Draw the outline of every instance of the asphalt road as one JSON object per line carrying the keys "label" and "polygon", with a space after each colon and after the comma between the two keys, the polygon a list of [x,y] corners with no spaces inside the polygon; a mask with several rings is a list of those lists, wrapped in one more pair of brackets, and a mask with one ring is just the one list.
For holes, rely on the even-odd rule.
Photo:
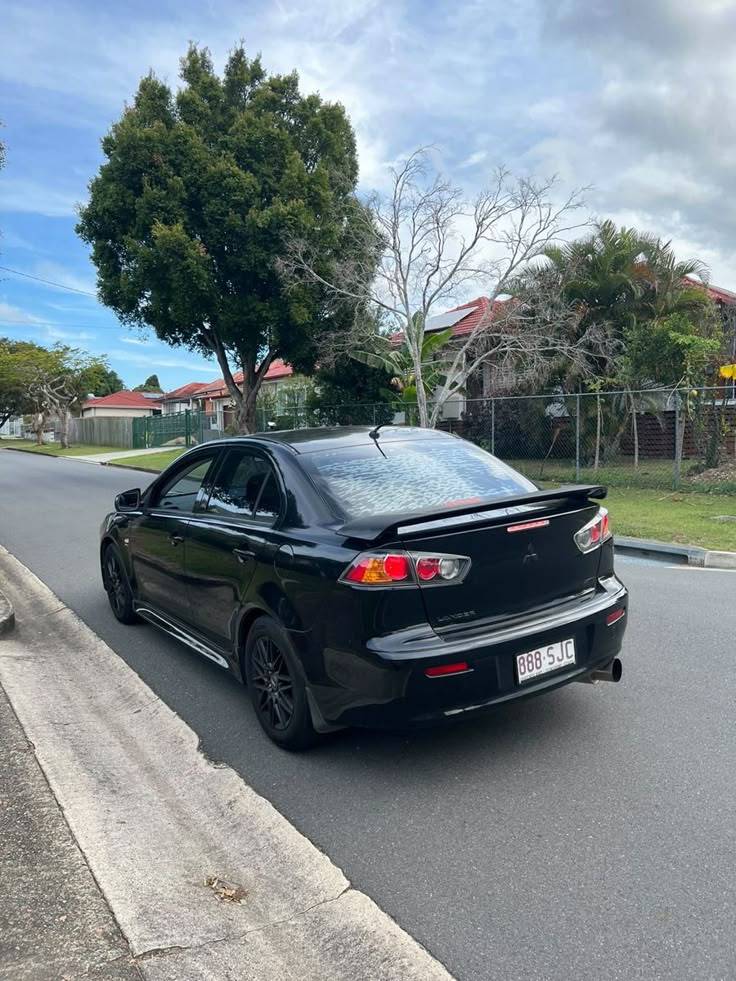
{"label": "asphalt road", "polygon": [[147,476],[73,461],[4,451],[0,453],[0,542],[36,573],[103,638],[198,734],[208,756],[227,762],[345,870],[346,874],[464,981],[639,981],[722,981],[736,977],[736,722],[736,648],[736,573],[619,562],[619,571],[631,589],[631,618],[624,655],[624,679],[619,685],[577,685],[453,728],[401,734],[351,731],[337,735],[309,754],[289,755],[272,746],[260,732],[243,689],[217,668],[148,626],[124,627],[113,620],[99,582],[96,530],[115,493]]}

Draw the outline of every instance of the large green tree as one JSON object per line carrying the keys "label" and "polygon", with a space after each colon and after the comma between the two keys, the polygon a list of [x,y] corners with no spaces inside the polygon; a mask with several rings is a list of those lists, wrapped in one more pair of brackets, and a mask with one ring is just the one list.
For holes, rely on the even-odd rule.
{"label": "large green tree", "polygon": [[152,374],[140,385],[133,389],[134,391],[141,392],[151,392],[162,393],[163,391],[157,374]]}
{"label": "large green tree", "polygon": [[34,343],[14,340],[7,338],[0,338],[0,427],[12,416],[20,416],[33,412],[36,406],[31,394],[31,383],[36,376],[36,369],[40,360],[45,354],[45,350]]}
{"label": "large green tree", "polygon": [[[106,159],[90,186],[90,200],[81,212],[77,233],[91,246],[101,300],[129,325],[150,325],[161,340],[216,356],[235,406],[238,429],[253,431],[257,392],[273,358],[282,357],[300,371],[313,371],[320,341],[331,332],[341,330],[352,315],[347,304],[340,305],[318,282],[285,285],[277,267],[287,233],[307,240],[318,253],[325,273],[337,256],[345,257],[350,223],[362,209],[355,196],[358,170],[353,130],[342,106],[300,93],[297,74],[267,76],[259,57],[249,60],[242,46],[231,52],[222,77],[217,76],[208,51],[192,45],[181,63],[182,85],[176,93],[151,73],[142,79],[134,100],[101,143]],[[234,383],[234,369],[244,372],[242,387]]]}
{"label": "large green tree", "polygon": [[89,375],[90,386],[89,390],[86,394],[92,395],[96,397],[101,397],[119,392],[125,389],[125,383],[118,373],[112,369],[99,365]]}

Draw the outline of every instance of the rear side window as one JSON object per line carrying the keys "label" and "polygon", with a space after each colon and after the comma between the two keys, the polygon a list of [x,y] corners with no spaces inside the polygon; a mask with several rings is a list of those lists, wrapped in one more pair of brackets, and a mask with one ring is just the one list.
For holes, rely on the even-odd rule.
{"label": "rear side window", "polygon": [[273,523],[280,511],[280,494],[273,470],[266,460],[257,455],[247,452],[231,451],[227,456],[214,481],[205,513],[217,515],[243,517]]}
{"label": "rear side window", "polygon": [[453,439],[431,439],[380,444],[378,445],[355,446],[308,454],[302,457],[306,466],[328,494],[351,517],[390,513],[404,513],[484,501],[506,495],[535,491],[535,485],[499,460],[470,443]]}

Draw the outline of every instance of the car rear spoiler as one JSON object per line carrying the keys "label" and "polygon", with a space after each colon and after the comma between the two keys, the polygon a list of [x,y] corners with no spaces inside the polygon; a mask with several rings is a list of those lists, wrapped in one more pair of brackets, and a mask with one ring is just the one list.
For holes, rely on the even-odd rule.
{"label": "car rear spoiler", "polygon": [[603,499],[607,494],[607,487],[600,485],[567,485],[556,488],[503,496],[471,503],[404,513],[389,513],[366,516],[349,521],[336,530],[347,538],[374,544],[380,540],[395,535],[399,528],[449,517],[457,517],[523,505],[565,500],[583,502],[592,498]]}

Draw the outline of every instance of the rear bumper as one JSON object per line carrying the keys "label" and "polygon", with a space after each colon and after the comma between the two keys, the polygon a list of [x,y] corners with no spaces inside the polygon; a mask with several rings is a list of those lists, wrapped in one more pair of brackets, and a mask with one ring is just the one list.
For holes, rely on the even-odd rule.
{"label": "rear bumper", "polygon": [[[362,726],[374,728],[391,728],[432,723],[439,720],[470,715],[500,704],[537,695],[577,680],[608,663],[620,653],[628,616],[628,592],[619,580],[610,576],[596,593],[543,616],[483,633],[444,639],[430,631],[395,634],[370,643],[361,654],[324,650],[321,678],[308,680],[313,708],[320,726]],[[571,637],[575,640],[576,664],[522,684],[517,681],[515,656]],[[462,674],[428,678],[425,674],[426,667],[464,660],[470,669]],[[612,625],[606,624],[607,615],[622,608],[625,614]]]}

